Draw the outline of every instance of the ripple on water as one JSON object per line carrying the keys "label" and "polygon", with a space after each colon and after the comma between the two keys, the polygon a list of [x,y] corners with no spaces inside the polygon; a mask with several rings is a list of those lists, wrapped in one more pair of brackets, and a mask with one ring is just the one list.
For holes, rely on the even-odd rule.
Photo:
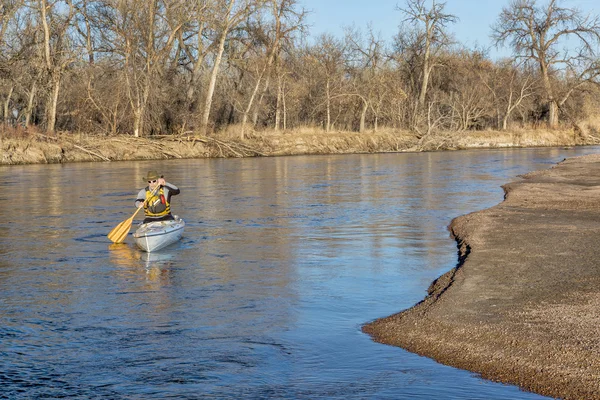
{"label": "ripple on water", "polygon": [[[542,397],[480,379],[469,372],[450,368],[396,348],[375,343],[360,331],[362,323],[403,310],[422,300],[431,281],[456,265],[456,243],[449,237],[447,226],[454,217],[501,202],[501,185],[520,174],[583,152],[540,149],[533,151],[500,150],[484,152],[366,155],[335,157],[290,157],[236,160],[189,160],[17,167],[10,171],[24,179],[12,181],[10,192],[17,196],[9,215],[0,216],[0,397],[15,399],[44,398],[141,398],[145,399],[250,398],[340,399],[357,398],[531,399]],[[183,191],[173,201],[173,208],[189,222],[181,242],[156,254],[140,253],[129,236],[123,245],[112,245],[105,236],[117,224],[130,216],[136,185],[148,169],[163,170]],[[98,190],[90,175],[110,174],[106,195],[92,196]],[[53,191],[58,176],[65,184]]]}

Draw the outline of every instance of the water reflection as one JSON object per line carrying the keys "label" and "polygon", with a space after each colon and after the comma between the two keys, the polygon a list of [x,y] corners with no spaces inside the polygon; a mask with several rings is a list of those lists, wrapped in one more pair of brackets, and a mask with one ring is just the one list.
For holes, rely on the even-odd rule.
{"label": "water reflection", "polygon": [[112,244],[108,245],[109,253],[109,258],[112,264],[116,267],[117,275],[125,280],[135,276],[140,277],[144,276],[149,289],[159,289],[161,286],[170,284],[171,269],[174,264],[175,255],[171,253],[165,252],[149,253],[141,251],[133,245],[124,243],[118,244]]}
{"label": "water reflection", "polygon": [[[376,344],[360,332],[361,323],[407,308],[422,299],[430,282],[456,264],[456,244],[448,237],[447,224],[456,216],[497,204],[502,198],[501,185],[517,175],[594,149],[535,149],[417,154],[401,154],[226,160],[193,160],[0,167],[0,184],[14,199],[8,208],[0,209],[0,373],[3,395],[9,398],[71,397],[142,398],[378,398],[529,399],[538,397],[511,387],[483,381],[469,373],[444,366],[398,349]],[[137,249],[129,236],[125,244],[110,244],[105,234],[135,211],[132,205],[143,175],[152,168],[176,180],[183,193],[173,200],[173,210],[187,219],[186,233],[178,244],[150,255]]]}

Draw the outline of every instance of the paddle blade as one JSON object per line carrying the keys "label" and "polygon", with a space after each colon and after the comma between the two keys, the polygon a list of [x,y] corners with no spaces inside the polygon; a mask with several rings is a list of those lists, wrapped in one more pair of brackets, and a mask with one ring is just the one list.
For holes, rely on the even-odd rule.
{"label": "paddle blade", "polygon": [[111,230],[107,236],[112,242],[117,243],[122,243],[125,239],[130,230],[133,220],[133,216],[117,225],[113,230]]}

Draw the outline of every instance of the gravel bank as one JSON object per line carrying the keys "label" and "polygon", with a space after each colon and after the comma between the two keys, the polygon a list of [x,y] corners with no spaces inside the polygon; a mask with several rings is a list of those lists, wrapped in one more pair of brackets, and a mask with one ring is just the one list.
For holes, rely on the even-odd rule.
{"label": "gravel bank", "polygon": [[379,342],[401,347],[449,365],[479,373],[485,378],[517,385],[526,390],[549,396],[567,399],[600,399],[600,154],[567,159],[551,169],[529,173],[520,180],[504,186],[506,196],[505,201],[495,207],[456,218],[449,227],[459,246],[459,265],[432,283],[427,297],[413,308],[365,325],[362,330]]}

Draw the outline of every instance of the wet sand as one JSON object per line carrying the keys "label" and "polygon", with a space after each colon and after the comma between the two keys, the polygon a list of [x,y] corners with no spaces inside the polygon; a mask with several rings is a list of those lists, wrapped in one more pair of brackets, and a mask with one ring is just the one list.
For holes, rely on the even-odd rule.
{"label": "wet sand", "polygon": [[445,364],[479,373],[485,378],[515,385],[539,394],[566,399],[600,399],[600,154],[567,159],[551,169],[529,173],[520,180],[504,186],[506,197],[502,203],[489,209],[459,217],[452,221],[450,229],[459,246],[459,265],[432,283],[425,299],[409,310],[366,324],[362,329],[379,342],[401,347]]}

